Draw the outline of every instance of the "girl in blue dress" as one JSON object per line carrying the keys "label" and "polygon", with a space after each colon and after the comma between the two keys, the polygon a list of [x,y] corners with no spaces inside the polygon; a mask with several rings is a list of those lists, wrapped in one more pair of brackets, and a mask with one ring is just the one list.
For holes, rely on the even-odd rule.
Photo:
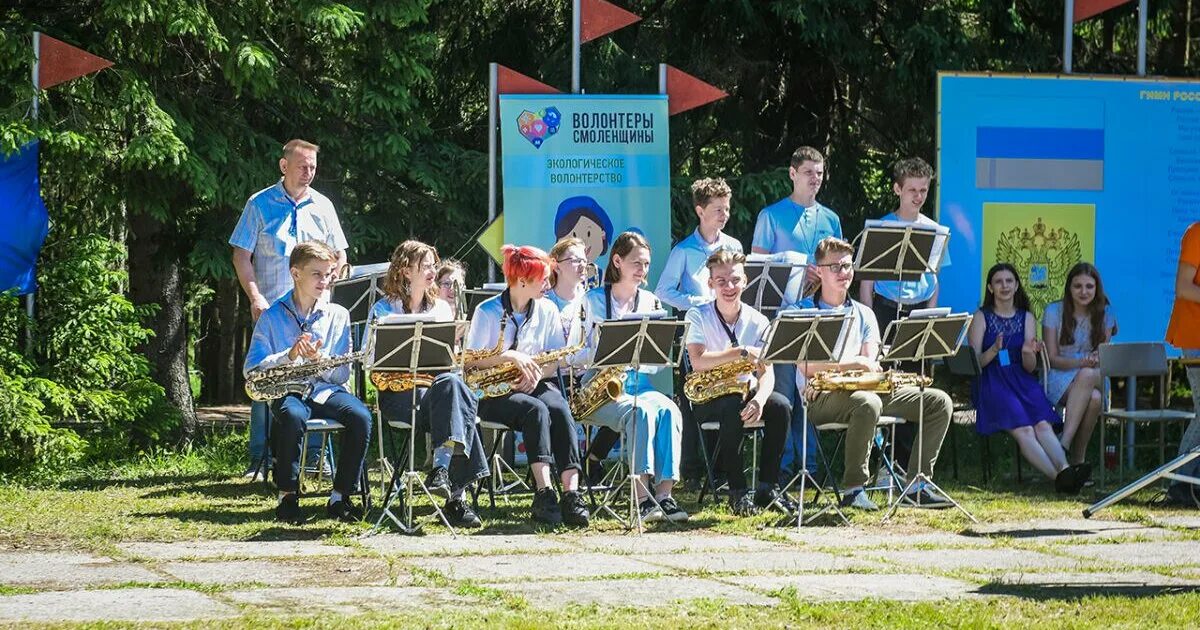
{"label": "girl in blue dress", "polygon": [[1061,440],[1071,463],[1083,463],[1087,446],[1102,409],[1101,378],[1098,366],[1098,349],[1100,344],[1109,342],[1116,333],[1116,321],[1112,313],[1097,269],[1091,263],[1081,262],[1070,269],[1061,301],[1050,304],[1045,309],[1042,326],[1050,367],[1047,384],[1047,396],[1053,403],[1064,405],[1065,414]]}
{"label": "girl in blue dress", "polygon": [[986,295],[981,308],[974,314],[968,331],[969,341],[979,360],[981,372],[972,391],[977,414],[976,429],[982,436],[1006,430],[1016,441],[1024,458],[1048,478],[1055,481],[1056,490],[1065,493],[1077,493],[1091,472],[1084,466],[1070,466],[1054,428],[1061,421],[1033,373],[1036,369],[1040,343],[1036,338],[1036,321],[1029,309],[1029,302],[1014,268],[1005,262],[993,266],[987,274]]}

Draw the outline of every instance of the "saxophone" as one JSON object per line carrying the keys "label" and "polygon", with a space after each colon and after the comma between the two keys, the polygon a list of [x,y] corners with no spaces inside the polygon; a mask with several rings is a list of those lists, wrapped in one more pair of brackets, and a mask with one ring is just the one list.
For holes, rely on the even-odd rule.
{"label": "saxophone", "polygon": [[380,392],[404,392],[416,387],[430,387],[436,375],[429,373],[418,373],[414,376],[411,372],[371,372],[371,381]]}
{"label": "saxophone", "polygon": [[694,404],[705,403],[724,395],[737,394],[744,400],[748,394],[750,386],[749,382],[739,380],[739,376],[756,373],[757,369],[757,360],[743,358],[725,363],[708,370],[689,373],[685,379],[684,388],[685,396]]}
{"label": "saxophone", "polygon": [[843,371],[829,370],[816,373],[809,381],[808,386],[817,392],[840,391],[869,391],[879,393],[891,393],[902,387],[911,386],[921,387],[932,384],[932,379],[919,374],[894,370],[883,372],[868,372],[860,370]]}
{"label": "saxophone", "polygon": [[[489,398],[505,396],[513,392],[515,383],[519,381],[521,375],[514,362],[508,361],[492,367],[468,371],[465,377],[466,384],[478,398]],[[530,358],[541,367],[558,362],[565,358],[582,350],[584,344],[580,343],[575,345],[536,354]]]}
{"label": "saxophone", "polygon": [[624,391],[624,383],[627,379],[627,369],[617,366],[600,369],[587,385],[579,389],[569,400],[570,409],[574,418],[578,419],[586,417],[594,413],[607,402],[618,399]]}
{"label": "saxophone", "polygon": [[255,401],[272,401],[293,393],[307,397],[313,389],[312,378],[330,369],[362,360],[370,352],[369,348],[362,351],[299,364],[290,364],[253,371],[246,376],[245,389],[248,396]]}

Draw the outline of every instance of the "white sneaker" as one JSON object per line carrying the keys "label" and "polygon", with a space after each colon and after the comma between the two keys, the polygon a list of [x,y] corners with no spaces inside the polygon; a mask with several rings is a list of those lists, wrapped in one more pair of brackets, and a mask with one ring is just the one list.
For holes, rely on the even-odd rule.
{"label": "white sneaker", "polygon": [[842,497],[840,504],[841,507],[848,507],[866,511],[877,511],[879,508],[868,496],[865,490],[859,489]]}

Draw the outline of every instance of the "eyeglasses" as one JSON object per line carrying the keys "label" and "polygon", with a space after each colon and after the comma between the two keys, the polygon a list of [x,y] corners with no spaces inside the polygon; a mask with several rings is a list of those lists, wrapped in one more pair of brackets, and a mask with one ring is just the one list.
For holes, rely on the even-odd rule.
{"label": "eyeglasses", "polygon": [[569,258],[558,259],[555,261],[561,264],[575,266],[584,264],[587,262],[585,258],[571,257]]}
{"label": "eyeglasses", "polygon": [[453,280],[442,280],[437,283],[439,287],[446,289],[454,288],[453,287],[455,283]]}
{"label": "eyeglasses", "polygon": [[437,267],[433,264],[422,264],[413,266],[420,272],[426,273],[434,271]]}
{"label": "eyeglasses", "polygon": [[816,266],[828,268],[832,273],[841,274],[849,272],[853,270],[853,264],[848,262],[842,262],[840,263],[834,263],[818,265]]}

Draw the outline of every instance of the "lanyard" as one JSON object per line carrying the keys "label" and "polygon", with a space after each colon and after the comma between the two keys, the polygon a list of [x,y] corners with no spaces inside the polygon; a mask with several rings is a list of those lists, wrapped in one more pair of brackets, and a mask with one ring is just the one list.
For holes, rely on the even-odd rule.
{"label": "lanyard", "polygon": [[[731,347],[737,347],[739,344],[736,336],[732,327],[727,324],[724,319],[714,301],[713,305],[713,309],[722,328],[726,333],[730,341]],[[741,315],[741,306],[739,305],[738,315],[734,323],[735,326]]]}
{"label": "lanyard", "polygon": [[[613,315],[612,290],[612,285],[610,284],[605,286],[605,296],[606,320],[613,320]],[[639,311],[640,295],[640,290],[635,295],[631,313],[636,313]]]}
{"label": "lanyard", "polygon": [[302,319],[289,303],[291,301],[286,299],[283,303],[284,308],[292,315],[301,333],[306,333],[311,332],[313,322],[319,317],[319,313],[315,306],[309,319]]}
{"label": "lanyard", "polygon": [[[501,294],[501,303],[504,312],[502,318],[511,318],[514,324],[514,338],[509,350],[513,350],[517,348],[519,336],[522,324],[516,320],[513,308],[510,291],[506,288]],[[525,322],[528,323],[531,319],[535,300],[531,299],[528,303],[524,313]]]}

